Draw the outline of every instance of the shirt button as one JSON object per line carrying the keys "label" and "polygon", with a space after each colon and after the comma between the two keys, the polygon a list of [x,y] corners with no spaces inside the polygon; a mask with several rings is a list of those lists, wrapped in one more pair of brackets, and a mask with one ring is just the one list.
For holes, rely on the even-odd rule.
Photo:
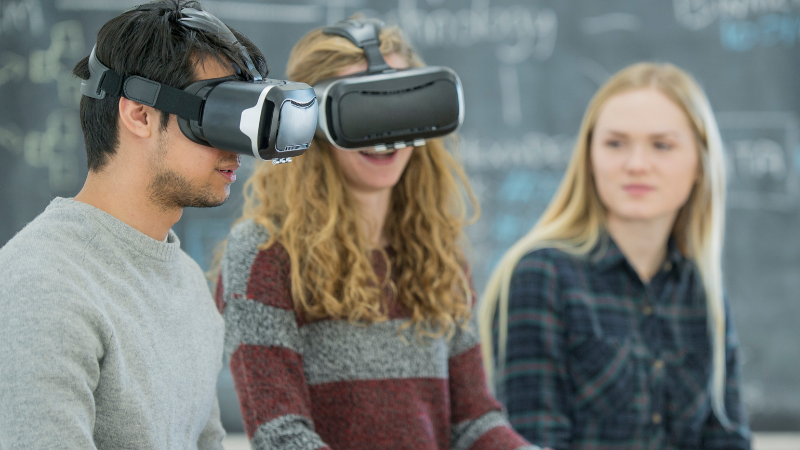
{"label": "shirt button", "polygon": [[669,261],[667,261],[662,265],[663,271],[668,272],[672,269],[672,263]]}
{"label": "shirt button", "polygon": [[658,359],[654,361],[653,365],[653,369],[657,371],[660,371],[664,366],[664,361],[660,359]]}
{"label": "shirt button", "polygon": [[654,413],[651,418],[652,422],[652,423],[657,425],[661,423],[662,419],[662,418],[661,414],[657,413]]}
{"label": "shirt button", "polygon": [[644,307],[643,305],[642,312],[643,314],[648,316],[653,314],[653,309],[651,305],[645,305]]}

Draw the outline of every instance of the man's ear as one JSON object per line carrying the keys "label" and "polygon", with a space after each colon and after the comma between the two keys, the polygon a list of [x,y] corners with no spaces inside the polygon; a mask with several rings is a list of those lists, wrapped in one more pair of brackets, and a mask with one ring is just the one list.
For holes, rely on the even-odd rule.
{"label": "man's ear", "polygon": [[160,116],[160,112],[153,108],[123,97],[121,97],[119,103],[119,117],[123,127],[140,138],[148,138],[156,132],[155,127],[159,127]]}

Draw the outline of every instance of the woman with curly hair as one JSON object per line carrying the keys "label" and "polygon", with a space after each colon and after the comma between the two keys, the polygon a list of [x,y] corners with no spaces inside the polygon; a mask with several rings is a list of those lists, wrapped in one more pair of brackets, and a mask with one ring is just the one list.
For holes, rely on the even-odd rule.
{"label": "woman with curly hair", "polygon": [[[499,403],[487,391],[476,330],[471,321],[474,300],[465,257],[460,245],[469,209],[478,209],[462,169],[440,139],[429,140],[422,146],[377,153],[371,150],[344,151],[317,137],[309,149],[289,165],[260,164],[246,184],[244,215],[231,232],[223,258],[216,299],[227,324],[226,348],[248,435],[254,448],[335,449],[407,448],[412,449],[517,449],[529,445],[509,428]],[[328,35],[317,29],[307,34],[293,49],[288,65],[288,78],[313,85],[320,80],[366,71],[365,53],[343,37]],[[380,31],[380,50],[389,65],[398,69],[422,66],[422,62],[395,26]]]}

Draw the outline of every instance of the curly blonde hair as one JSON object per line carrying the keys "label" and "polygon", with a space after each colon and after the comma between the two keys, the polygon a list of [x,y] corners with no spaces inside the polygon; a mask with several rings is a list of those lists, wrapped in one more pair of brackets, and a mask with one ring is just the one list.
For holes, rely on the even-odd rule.
{"label": "curly blonde hair", "polygon": [[[260,248],[265,249],[278,242],[285,248],[290,258],[292,295],[296,310],[309,320],[328,318],[364,323],[380,322],[388,319],[386,308],[381,303],[382,291],[387,285],[393,290],[399,302],[407,308],[419,336],[451,336],[457,327],[467,323],[471,317],[472,295],[462,243],[463,232],[470,210],[474,212],[472,219],[478,218],[479,209],[463,169],[441,140],[430,140],[423,146],[415,148],[404,172],[392,191],[385,231],[394,253],[386,278],[380,280],[373,269],[371,255],[374,248],[360,228],[359,209],[345,187],[343,174],[328,142],[315,138],[310,148],[290,164],[276,166],[262,162],[245,184],[245,203],[242,219],[251,218],[268,229],[270,237]],[[327,35],[315,28],[297,43],[290,56],[287,73],[290,79],[310,84],[335,76],[347,67],[365,61],[364,52],[342,37]],[[396,27],[384,27],[380,34],[383,55],[398,54],[413,68],[424,64]],[[395,282],[389,274],[393,271],[397,274]],[[388,264],[388,253],[381,251]]]}

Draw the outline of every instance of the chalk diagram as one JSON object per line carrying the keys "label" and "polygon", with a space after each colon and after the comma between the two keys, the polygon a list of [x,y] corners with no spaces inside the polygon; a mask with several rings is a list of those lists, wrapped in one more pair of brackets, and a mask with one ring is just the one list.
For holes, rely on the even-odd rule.
{"label": "chalk diagram", "polygon": [[800,122],[795,114],[790,112],[717,112],[717,118],[725,146],[728,183],[728,207],[751,209],[793,210],[800,207],[800,181],[797,176],[800,169],[798,158],[800,151]]}
{"label": "chalk diagram", "polygon": [[0,89],[19,91],[26,84],[32,84],[39,90],[55,84],[56,102],[45,117],[39,118],[41,125],[35,129],[25,130],[10,117],[10,121],[0,123],[0,146],[13,155],[20,156],[30,167],[46,169],[48,183],[51,191],[62,192],[72,189],[80,182],[79,152],[82,141],[77,114],[79,89],[71,74],[71,66],[67,63],[82,58],[85,45],[81,22],[71,20],[58,22],[46,29],[41,0],[23,0],[0,5],[0,36],[22,33],[37,37],[49,37],[49,46],[45,48],[32,48],[27,50],[3,48],[0,52]]}
{"label": "chalk diagram", "polygon": [[752,0],[672,0],[676,23],[683,28],[699,32],[718,22],[720,43],[724,50],[732,52],[745,52],[758,48],[780,47],[789,48],[800,45],[800,2],[793,0],[772,0],[768,1]]}

